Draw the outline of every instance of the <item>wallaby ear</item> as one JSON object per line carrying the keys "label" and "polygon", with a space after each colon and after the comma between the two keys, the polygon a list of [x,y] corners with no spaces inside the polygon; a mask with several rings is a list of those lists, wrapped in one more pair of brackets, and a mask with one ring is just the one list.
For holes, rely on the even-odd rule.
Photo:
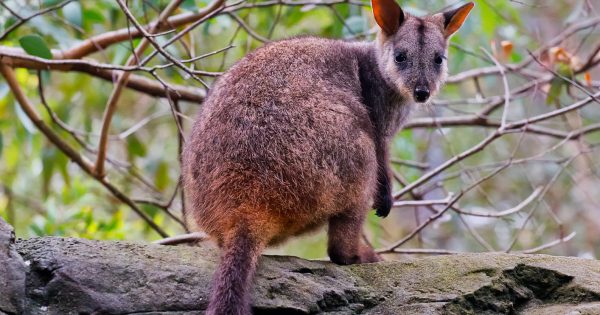
{"label": "wallaby ear", "polygon": [[387,35],[391,35],[395,34],[404,20],[404,14],[402,10],[398,4],[393,0],[372,0],[372,7],[374,16],[377,23],[380,27]]}
{"label": "wallaby ear", "polygon": [[442,13],[441,14],[443,18],[444,28],[444,35],[447,39],[456,32],[463,24],[470,12],[474,6],[474,2],[470,2],[456,9],[447,11]]}

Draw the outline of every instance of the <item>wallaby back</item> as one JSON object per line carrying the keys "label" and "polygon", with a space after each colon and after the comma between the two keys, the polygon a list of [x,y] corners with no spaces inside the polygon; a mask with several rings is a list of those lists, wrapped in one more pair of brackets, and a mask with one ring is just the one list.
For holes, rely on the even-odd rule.
{"label": "wallaby back", "polygon": [[[265,224],[276,225],[275,230],[284,230],[277,240],[300,233],[308,227],[325,223],[328,217],[352,205],[358,199],[371,198],[377,167],[374,151],[375,131],[369,117],[369,109],[363,105],[358,54],[367,60],[373,57],[370,46],[316,38],[304,37],[269,44],[244,58],[219,80],[209,94],[194,126],[184,154],[184,180],[192,210],[188,214],[188,221],[199,224],[202,229],[220,240],[224,231],[223,220],[230,226],[241,220],[255,221],[263,218],[242,218],[240,207],[255,215],[265,215]],[[255,214],[256,208],[265,209],[268,213]]]}

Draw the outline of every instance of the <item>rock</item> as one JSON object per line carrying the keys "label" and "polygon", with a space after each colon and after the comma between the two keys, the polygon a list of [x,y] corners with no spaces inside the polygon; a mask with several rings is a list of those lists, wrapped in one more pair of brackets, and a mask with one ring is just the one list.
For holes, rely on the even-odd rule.
{"label": "rock", "polygon": [[[489,253],[413,258],[366,265],[338,266],[328,262],[309,261],[293,257],[266,256],[261,259],[255,282],[253,307],[255,314],[529,314],[600,314],[600,261],[541,255],[514,255]],[[211,275],[217,262],[216,249],[206,245],[195,247],[182,246],[174,247],[121,242],[106,242],[76,239],[47,237],[18,241],[17,250],[30,265],[27,274],[24,314],[201,314],[207,305]],[[14,311],[1,309],[9,313]]]}
{"label": "rock", "polygon": [[25,282],[26,266],[17,252],[15,245],[15,236],[13,228],[0,217],[0,313],[15,314],[23,312],[25,289]]}

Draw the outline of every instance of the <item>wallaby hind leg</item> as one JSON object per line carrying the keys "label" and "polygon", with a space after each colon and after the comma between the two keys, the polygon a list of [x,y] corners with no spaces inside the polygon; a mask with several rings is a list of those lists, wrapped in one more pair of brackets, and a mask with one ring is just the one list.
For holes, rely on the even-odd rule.
{"label": "wallaby hind leg", "polygon": [[381,258],[374,251],[371,247],[361,242],[362,227],[366,214],[363,208],[356,208],[333,217],[329,219],[328,242],[328,254],[332,262],[342,265],[361,263],[368,263],[381,261]]}
{"label": "wallaby hind leg", "polygon": [[256,269],[258,259],[265,246],[264,242],[258,237],[253,234],[257,231],[252,231],[245,225],[240,222],[237,227],[230,231],[226,234],[221,245],[222,253],[221,260],[213,277],[212,293],[206,315],[251,315],[251,310],[250,303],[252,283],[253,276]]}

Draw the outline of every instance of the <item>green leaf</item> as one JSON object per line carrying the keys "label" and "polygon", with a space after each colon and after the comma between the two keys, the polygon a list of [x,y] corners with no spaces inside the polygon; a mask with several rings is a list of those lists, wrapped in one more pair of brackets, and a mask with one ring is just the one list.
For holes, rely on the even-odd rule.
{"label": "green leaf", "polygon": [[161,161],[158,165],[156,172],[155,179],[155,184],[157,188],[158,189],[162,191],[163,190],[167,187],[169,180],[169,168],[167,163],[163,161]]}
{"label": "green leaf", "polygon": [[546,103],[546,104],[550,105],[555,103],[559,100],[561,93],[563,89],[562,88],[564,84],[564,81],[560,78],[553,78],[551,82],[551,86],[547,96]]}
{"label": "green leaf", "polygon": [[80,27],[82,26],[82,15],[83,17],[81,4],[78,2],[72,2],[64,6],[62,10],[63,14],[67,21],[71,23]]}
{"label": "green leaf", "polygon": [[134,135],[130,135],[127,139],[128,149],[131,155],[143,157],[147,154],[147,149],[145,145],[139,140],[139,138]]}
{"label": "green leaf", "polygon": [[44,230],[38,225],[34,223],[35,224],[31,224],[29,227],[36,237],[37,236],[45,236]]}
{"label": "green leaf", "polygon": [[110,8],[109,13],[109,21],[110,21],[113,28],[115,27],[121,13],[122,12],[115,8]]}
{"label": "green leaf", "polygon": [[42,38],[38,35],[32,34],[34,35],[27,35],[20,38],[19,42],[21,46],[28,54],[39,57],[47,59],[52,59],[52,54],[50,50]]}
{"label": "green leaf", "polygon": [[180,7],[185,10],[192,11],[196,11],[198,8],[195,2],[195,0],[185,0],[181,3]]}
{"label": "green leaf", "polygon": [[0,157],[1,157],[3,149],[3,136],[1,132],[0,134]]}
{"label": "green leaf", "polygon": [[105,21],[105,16],[97,10],[84,10],[83,16],[85,21],[91,23],[101,23]]}
{"label": "green leaf", "polygon": [[479,6],[479,11],[481,23],[478,29],[480,33],[481,31],[485,36],[486,40],[493,38],[494,32],[496,31],[498,24],[498,18],[496,14],[490,6],[486,3]]}
{"label": "green leaf", "polygon": [[27,115],[23,110],[18,104],[19,103],[15,102],[14,105],[17,118],[21,121],[22,124],[25,129],[29,134],[33,134],[36,133],[36,128],[32,121],[31,121]]}
{"label": "green leaf", "polygon": [[52,148],[47,148],[42,155],[42,184],[44,196],[47,197],[50,191],[50,183],[54,173],[55,168],[56,156],[56,149]]}
{"label": "green leaf", "polygon": [[17,18],[11,15],[6,20],[3,27],[5,28],[3,29],[8,29],[10,27],[15,23],[17,22]]}
{"label": "green leaf", "polygon": [[570,65],[565,64],[563,63],[559,63],[556,70],[559,74],[567,78],[572,79],[574,78],[574,74],[573,70]]}
{"label": "green leaf", "polygon": [[60,153],[58,153],[55,159],[56,159],[56,166],[58,169],[65,183],[66,188],[71,186],[71,180],[70,175],[68,171],[68,167],[69,161],[68,157],[64,154]]}

